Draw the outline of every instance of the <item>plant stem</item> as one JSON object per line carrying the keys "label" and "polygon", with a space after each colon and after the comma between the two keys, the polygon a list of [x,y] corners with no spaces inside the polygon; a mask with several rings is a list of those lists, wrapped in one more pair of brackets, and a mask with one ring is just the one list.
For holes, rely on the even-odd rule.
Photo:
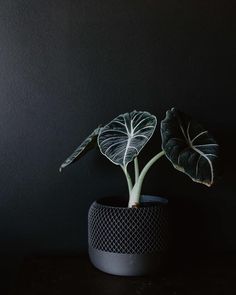
{"label": "plant stem", "polygon": [[123,170],[126,177],[127,182],[128,186],[129,194],[130,195],[133,188],[133,186],[131,178],[127,170],[127,167],[125,167],[121,166],[122,170]]}
{"label": "plant stem", "polygon": [[152,158],[145,166],[142,170],[137,180],[130,193],[130,197],[128,206],[129,208],[138,206],[142,187],[143,181],[147,173],[153,164],[165,154],[165,152],[163,151],[161,151]]}
{"label": "plant stem", "polygon": [[165,153],[166,152],[162,151],[160,152],[151,159],[145,166],[141,172],[141,173],[139,177],[139,183],[140,181],[142,186],[142,183],[144,179],[144,178],[151,167],[158,159],[162,157]]}
{"label": "plant stem", "polygon": [[135,174],[135,182],[137,182],[139,177],[139,165],[137,156],[134,160]]}

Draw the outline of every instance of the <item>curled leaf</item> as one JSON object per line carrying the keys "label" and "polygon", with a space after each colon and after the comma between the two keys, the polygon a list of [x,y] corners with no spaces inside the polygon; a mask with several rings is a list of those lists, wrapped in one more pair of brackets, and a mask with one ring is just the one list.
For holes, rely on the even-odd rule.
{"label": "curled leaf", "polygon": [[187,115],[172,108],[173,109],[167,111],[165,119],[161,123],[162,147],[167,157],[176,169],[185,173],[192,178],[193,181],[204,184],[210,187],[214,182],[217,170],[217,166],[219,151],[219,146],[215,140],[209,132],[199,124],[193,120]]}
{"label": "curled leaf", "polygon": [[83,156],[90,150],[96,147],[97,145],[97,138],[101,128],[101,125],[99,125],[76,149],[62,164],[59,170],[61,173],[62,169],[78,160]]}

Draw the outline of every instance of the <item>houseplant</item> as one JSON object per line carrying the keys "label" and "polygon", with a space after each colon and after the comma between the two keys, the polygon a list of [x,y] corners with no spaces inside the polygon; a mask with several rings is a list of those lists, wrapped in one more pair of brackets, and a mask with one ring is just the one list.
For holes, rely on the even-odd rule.
{"label": "houseplant", "polygon": [[[100,152],[104,155],[113,163],[121,167],[127,180],[129,195],[129,202],[125,205],[118,199],[107,198],[96,201],[91,205],[89,212],[89,252],[92,263],[98,268],[106,272],[121,275],[141,275],[149,272],[155,268],[167,247],[168,241],[166,206],[167,200],[163,198],[151,196],[141,196],[142,185],[145,177],[150,168],[163,156],[170,160],[174,168],[186,174],[194,181],[210,187],[214,182],[217,170],[219,147],[214,138],[199,124],[184,113],[173,108],[166,112],[166,118],[162,120],[160,129],[162,141],[161,149],[140,171],[137,157],[154,133],[157,123],[156,117],[148,112],[135,111],[119,115],[109,123],[103,126],[98,126],[60,167],[60,171],[67,166],[79,159],[94,147],[99,146]],[[128,164],[134,162],[134,182],[128,171]]]}

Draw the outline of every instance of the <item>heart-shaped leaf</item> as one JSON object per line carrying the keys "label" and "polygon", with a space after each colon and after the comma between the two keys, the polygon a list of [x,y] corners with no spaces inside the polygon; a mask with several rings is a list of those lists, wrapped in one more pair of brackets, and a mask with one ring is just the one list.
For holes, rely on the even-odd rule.
{"label": "heart-shaped leaf", "polygon": [[100,133],[98,137],[98,143],[101,153],[105,155],[110,161],[117,165],[124,167],[136,157],[151,137],[156,127],[157,122],[156,117],[147,112],[133,111],[134,112],[122,114],[117,117],[108,124],[102,128]]}
{"label": "heart-shaped leaf", "polygon": [[60,167],[59,171],[60,171],[61,173],[62,169],[78,160],[83,156],[90,150],[97,146],[97,137],[101,128],[101,125],[99,125],[81,144],[80,145],[63,163]]}
{"label": "heart-shaped leaf", "polygon": [[208,132],[208,131],[199,124],[191,119],[190,117],[183,113],[173,109],[167,111],[165,119],[161,123],[162,147],[168,159],[171,161],[175,168],[185,173],[191,177],[193,181],[205,184],[210,187],[213,183],[216,175],[219,150],[219,146],[213,137]]}

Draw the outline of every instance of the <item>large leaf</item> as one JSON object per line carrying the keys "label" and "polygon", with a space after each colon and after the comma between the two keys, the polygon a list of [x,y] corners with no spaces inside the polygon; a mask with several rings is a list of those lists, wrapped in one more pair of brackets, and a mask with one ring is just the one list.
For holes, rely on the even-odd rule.
{"label": "large leaf", "polygon": [[191,177],[193,181],[205,184],[210,187],[213,183],[216,175],[219,150],[219,146],[213,137],[208,132],[208,131],[199,124],[191,119],[190,117],[183,113],[178,111],[174,109],[167,111],[165,119],[161,123],[162,147],[168,159],[171,161],[175,168],[185,173]]}
{"label": "large leaf", "polygon": [[100,125],[86,138],[72,154],[64,161],[60,167],[59,171],[60,171],[61,173],[62,169],[78,160],[83,156],[90,150],[97,146],[97,137],[101,128],[101,125]]}
{"label": "large leaf", "polygon": [[156,117],[147,112],[133,111],[134,112],[122,114],[117,117],[108,124],[102,128],[100,133],[98,137],[98,143],[101,153],[105,155],[112,162],[117,165],[120,165],[124,167],[136,157],[151,137],[156,127],[157,122]]}

